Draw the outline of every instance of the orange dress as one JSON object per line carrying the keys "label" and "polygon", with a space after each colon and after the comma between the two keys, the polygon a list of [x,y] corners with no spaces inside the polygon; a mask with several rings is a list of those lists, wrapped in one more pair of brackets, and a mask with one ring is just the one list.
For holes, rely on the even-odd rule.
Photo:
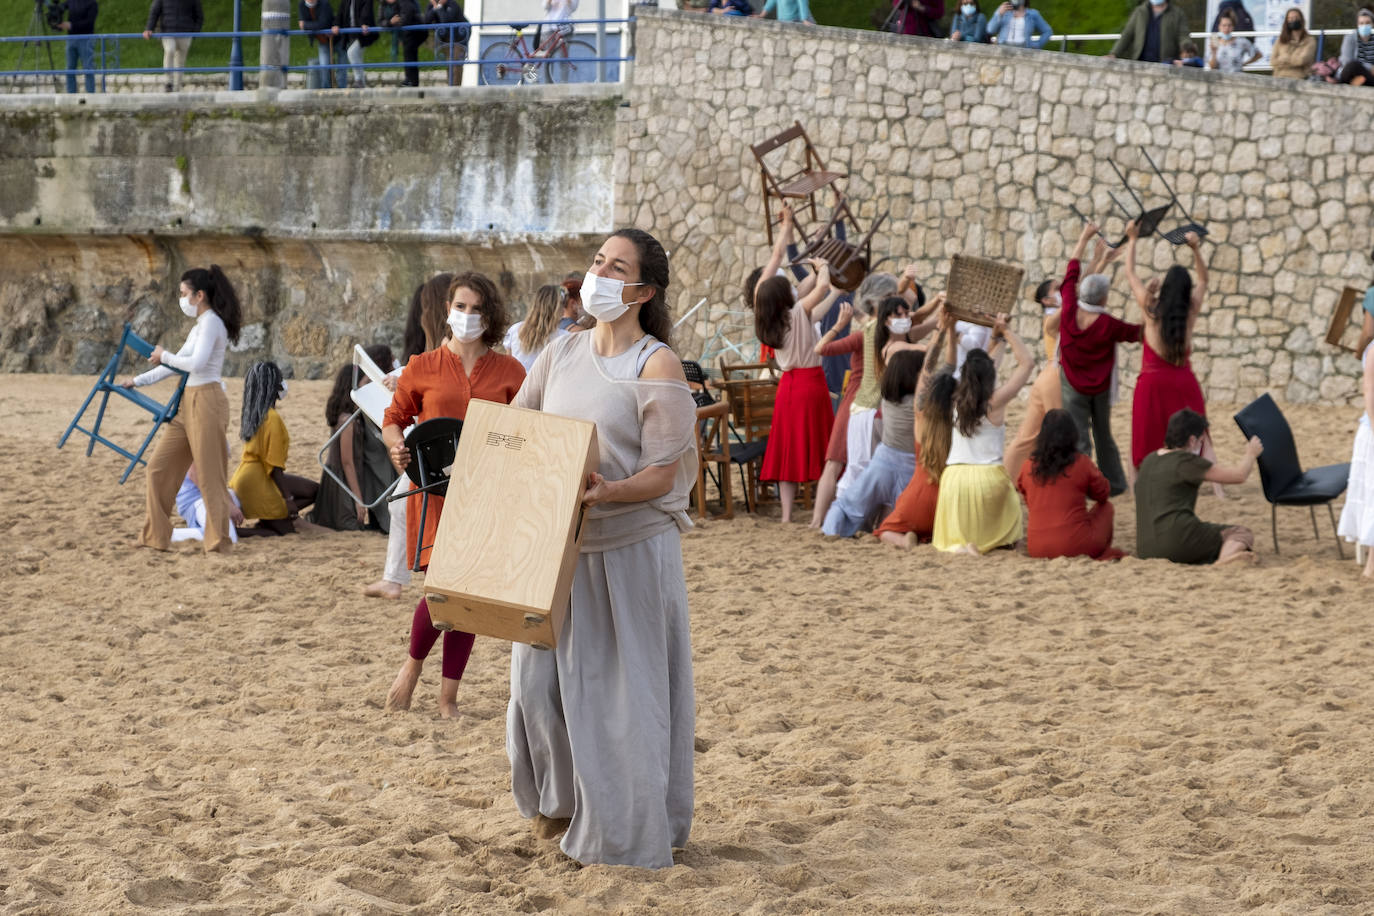
{"label": "orange dress", "polygon": [[[1048,484],[1039,483],[1034,477],[1030,458],[1024,461],[1016,481],[1016,488],[1024,495],[1029,512],[1027,550],[1030,557],[1049,558],[1085,555],[1094,558],[1120,557],[1122,552],[1111,550],[1114,511],[1109,501],[1110,485],[1096,465],[1085,455],[1079,454],[1074,464]],[[1091,510],[1084,507],[1087,497],[1097,502]]]}
{"label": "orange dress", "polygon": [[939,494],[939,483],[920,463],[920,446],[918,441],[915,451],[917,465],[909,483],[897,499],[893,509],[874,533],[878,537],[887,532],[902,534],[914,532],[920,541],[928,541],[932,537]]}
{"label": "orange dress", "polygon": [[[412,357],[399,378],[392,402],[385,414],[384,423],[404,428],[413,423],[440,417],[464,419],[469,401],[474,398],[504,403],[512,401],[524,381],[525,369],[515,357],[489,351],[478,359],[470,375],[464,369],[461,359],[444,344],[435,349]],[[427,567],[430,547],[434,541],[443,504],[442,498],[430,496],[422,542],[421,568]],[[417,537],[420,537],[421,494],[412,494],[407,501],[407,558],[413,558]]]}

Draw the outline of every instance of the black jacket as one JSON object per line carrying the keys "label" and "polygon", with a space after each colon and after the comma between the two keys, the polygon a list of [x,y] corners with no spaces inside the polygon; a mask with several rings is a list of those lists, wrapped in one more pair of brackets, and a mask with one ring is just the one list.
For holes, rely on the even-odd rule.
{"label": "black jacket", "polygon": [[98,11],[98,5],[97,0],[68,0],[66,21],[70,22],[71,27],[68,35],[88,35],[93,34]]}
{"label": "black jacket", "polygon": [[[366,26],[370,29],[375,29],[376,24],[374,16],[372,0],[340,0],[340,6],[336,19],[336,24],[342,29],[352,29]],[[376,32],[372,31],[367,35],[350,36],[347,41],[359,40],[363,47],[368,47],[376,41],[378,36]]]}
{"label": "black jacket", "polygon": [[[415,0],[383,0],[379,9],[380,25],[391,26],[390,20],[394,16],[400,16],[399,26],[410,26],[422,24],[421,15]],[[402,44],[413,49],[424,43],[429,34],[422,30],[401,32]]]}
{"label": "black jacket", "polygon": [[301,23],[304,30],[316,33],[316,39],[324,43],[329,41],[328,31],[335,24],[329,0],[319,0],[313,8],[309,7],[304,0],[300,0],[298,4],[298,19]]}
{"label": "black jacket", "polygon": [[204,17],[200,0],[153,0],[146,26],[146,31],[158,31],[170,33],[183,33],[198,32],[202,30]]}
{"label": "black jacket", "polygon": [[[427,8],[423,21],[428,24],[440,24],[463,23],[468,22],[459,3],[454,0],[444,0],[437,6],[431,6]],[[447,43],[451,32],[454,42],[465,44],[469,38],[470,30],[466,25],[452,30],[444,29],[435,30],[437,41]]]}

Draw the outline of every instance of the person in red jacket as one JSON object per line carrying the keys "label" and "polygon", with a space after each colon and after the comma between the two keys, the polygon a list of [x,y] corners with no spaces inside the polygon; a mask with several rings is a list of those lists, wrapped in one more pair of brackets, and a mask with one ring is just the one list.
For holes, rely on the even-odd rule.
{"label": "person in red jacket", "polygon": [[1096,463],[1109,482],[1112,496],[1125,492],[1127,486],[1119,452],[1110,429],[1111,406],[1115,398],[1118,343],[1138,343],[1142,337],[1142,325],[1128,323],[1106,313],[1105,303],[1110,286],[1109,278],[1102,274],[1090,274],[1080,280],[1081,260],[1089,241],[1098,231],[1096,224],[1086,223],[1070,257],[1061,288],[1060,352],[1062,406],[1074,419],[1079,431],[1078,450],[1091,456],[1096,445]]}
{"label": "person in red jacket", "polygon": [[[1046,413],[1031,457],[1023,461],[1015,485],[1026,499],[1028,510],[1027,548],[1029,556],[1041,558],[1081,556],[1114,560],[1123,556],[1121,551],[1112,549],[1114,510],[1109,500],[1109,483],[1090,459],[1077,448],[1078,430],[1071,416],[1061,408]],[[1085,498],[1096,503],[1090,510],[1085,507]]]}

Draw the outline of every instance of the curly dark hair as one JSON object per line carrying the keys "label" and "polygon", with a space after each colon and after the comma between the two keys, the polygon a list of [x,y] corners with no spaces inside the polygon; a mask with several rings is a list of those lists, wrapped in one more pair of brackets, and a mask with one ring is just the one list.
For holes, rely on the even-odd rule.
{"label": "curly dark hair", "polygon": [[483,317],[485,323],[481,340],[488,348],[493,348],[501,343],[509,326],[509,320],[503,299],[495,283],[480,272],[468,271],[454,275],[448,288],[447,300],[451,308],[454,296],[459,289],[467,288],[478,294],[481,301],[478,305],[478,311]]}
{"label": "curly dark hair", "polygon": [[1188,321],[1191,310],[1191,299],[1193,287],[1192,278],[1187,269],[1179,265],[1170,266],[1160,287],[1158,301],[1153,308],[1153,316],[1159,323],[1164,352],[1160,355],[1170,364],[1182,366],[1188,355]]}
{"label": "curly dark hair", "polygon": [[972,436],[986,415],[991,398],[996,386],[996,368],[990,356],[981,347],[970,350],[963,365],[954,398],[954,406],[958,416],[957,427],[964,436]]}
{"label": "curly dark hair", "polygon": [[1032,477],[1038,484],[1047,485],[1060,477],[1076,462],[1078,454],[1078,427],[1071,414],[1062,409],[1052,409],[1045,414],[1031,457]]}
{"label": "curly dark hair", "polygon": [[755,295],[755,332],[759,340],[766,345],[778,350],[785,345],[786,337],[791,328],[791,311],[795,303],[790,283],[785,278],[776,276],[764,280],[759,286]]}

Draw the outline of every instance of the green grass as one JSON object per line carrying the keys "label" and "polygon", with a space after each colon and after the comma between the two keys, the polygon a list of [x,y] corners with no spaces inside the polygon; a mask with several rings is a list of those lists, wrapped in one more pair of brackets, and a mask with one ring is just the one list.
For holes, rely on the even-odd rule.
{"label": "green grass", "polygon": [[[100,33],[142,33],[152,0],[100,0],[96,29]],[[125,68],[162,67],[161,43],[154,38],[148,42],[140,38],[121,40],[119,44],[119,66]],[[34,8],[32,0],[0,0],[0,35],[31,35],[29,28]],[[190,67],[224,66],[230,61],[231,39],[195,39],[186,64]],[[229,32],[233,25],[233,0],[202,0],[205,17],[203,30],[207,32]],[[392,44],[390,35],[383,35],[366,50],[365,60],[371,64],[392,61]],[[257,31],[261,24],[261,0],[243,0],[241,18],[244,31]],[[291,64],[302,65],[315,57],[305,37],[291,39]],[[0,47],[0,69],[16,69],[21,51],[19,44],[3,43]],[[47,65],[46,51],[30,46],[24,53],[24,69],[45,69]],[[259,44],[257,38],[245,38],[243,42],[244,65],[256,66],[259,60]],[[369,81],[376,72],[384,82],[399,82],[399,71],[369,70]],[[65,66],[63,46],[58,42],[52,46],[54,64],[59,69]],[[420,61],[434,60],[432,48],[428,44],[420,49]],[[296,2],[292,0],[290,7],[294,25]],[[107,55],[113,55],[112,43],[107,42]]]}

